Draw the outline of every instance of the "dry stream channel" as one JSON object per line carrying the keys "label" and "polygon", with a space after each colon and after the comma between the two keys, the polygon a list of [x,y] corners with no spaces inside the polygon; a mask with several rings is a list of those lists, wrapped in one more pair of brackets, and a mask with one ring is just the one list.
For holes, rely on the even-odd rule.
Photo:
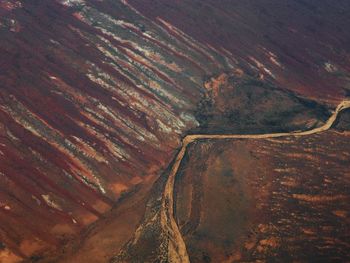
{"label": "dry stream channel", "polygon": [[298,131],[282,133],[254,134],[204,134],[206,135],[200,134],[189,135],[183,138],[182,142],[182,146],[176,157],[165,186],[162,198],[162,201],[160,213],[161,226],[164,233],[167,233],[169,239],[168,254],[168,258],[169,262],[186,263],[190,262],[185,243],[180,232],[174,217],[174,185],[176,176],[181,163],[189,144],[200,139],[262,139],[282,137],[293,136],[306,136],[323,132],[330,129],[338,118],[340,112],[349,108],[350,108],[350,101],[345,100],[340,103],[324,125],[305,131]]}

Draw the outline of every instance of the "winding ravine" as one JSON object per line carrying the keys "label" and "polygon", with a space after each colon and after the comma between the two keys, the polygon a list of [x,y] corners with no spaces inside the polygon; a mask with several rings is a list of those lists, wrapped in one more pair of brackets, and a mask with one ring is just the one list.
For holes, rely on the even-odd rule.
{"label": "winding ravine", "polygon": [[341,111],[350,108],[350,101],[346,100],[340,103],[325,124],[320,127],[305,131],[299,131],[284,133],[256,134],[235,134],[225,135],[213,134],[215,135],[207,134],[197,134],[185,136],[182,142],[182,147],[177,155],[164,189],[161,208],[160,212],[161,224],[163,231],[167,234],[169,239],[168,252],[168,258],[169,262],[184,263],[190,262],[186,247],[186,246],[174,217],[174,188],[175,178],[186,151],[189,144],[199,139],[261,139],[292,136],[305,136],[320,133],[329,130],[337,119]]}

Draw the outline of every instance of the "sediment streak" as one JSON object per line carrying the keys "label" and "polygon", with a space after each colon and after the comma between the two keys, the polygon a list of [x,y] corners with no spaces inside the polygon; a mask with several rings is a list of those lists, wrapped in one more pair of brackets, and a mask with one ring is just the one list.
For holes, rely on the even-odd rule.
{"label": "sediment streak", "polygon": [[161,219],[161,225],[164,232],[168,237],[169,241],[168,248],[168,261],[174,263],[186,263],[190,262],[186,247],[186,246],[174,217],[174,188],[175,178],[183,158],[190,143],[199,139],[261,139],[281,137],[294,136],[298,137],[301,136],[305,136],[320,133],[329,130],[337,119],[340,112],[346,109],[350,108],[350,101],[342,101],[337,107],[325,124],[320,127],[305,131],[300,131],[281,133],[259,134],[231,134],[227,135],[213,134],[200,134],[188,135],[183,138],[181,149],[177,155],[164,189],[160,213]]}

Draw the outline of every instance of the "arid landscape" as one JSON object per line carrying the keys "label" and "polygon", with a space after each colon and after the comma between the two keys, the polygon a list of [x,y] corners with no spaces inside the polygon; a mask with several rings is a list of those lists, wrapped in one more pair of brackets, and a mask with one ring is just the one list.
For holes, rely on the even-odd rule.
{"label": "arid landscape", "polygon": [[264,0],[260,1],[216,0],[0,0],[0,262],[80,263],[199,262],[350,262],[350,172],[350,31],[350,2],[346,0]]}
{"label": "arid landscape", "polygon": [[213,140],[197,142],[188,150],[188,161],[180,168],[176,189],[176,218],[184,238],[189,256],[191,262],[239,262],[263,261],[289,262],[293,260],[301,262],[346,262],[349,258],[348,251],[349,231],[348,222],[349,200],[349,176],[348,169],[349,147],[349,135],[332,130],[324,133],[305,137],[291,137],[261,140],[229,140],[219,141]]}

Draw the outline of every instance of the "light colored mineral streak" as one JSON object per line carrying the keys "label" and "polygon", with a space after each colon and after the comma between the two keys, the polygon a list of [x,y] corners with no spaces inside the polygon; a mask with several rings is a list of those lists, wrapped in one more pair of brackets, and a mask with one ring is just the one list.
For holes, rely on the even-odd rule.
{"label": "light colored mineral streak", "polygon": [[262,63],[255,58],[251,56],[248,58],[255,63],[258,68],[262,70],[273,78],[276,79],[275,75],[272,73],[270,69],[269,69]]}
{"label": "light colored mineral streak", "polygon": [[14,107],[4,106],[0,107],[11,116],[14,120],[17,123],[37,137],[41,138],[47,142],[55,148],[65,154],[69,156],[71,159],[87,177],[84,179],[89,178],[94,184],[102,193],[106,193],[106,191],[101,183],[100,179],[92,170],[85,166],[80,158],[77,158],[75,153],[78,152],[81,154],[83,154],[71,141],[64,137],[64,135],[55,129],[50,126],[38,116],[32,112],[22,104],[13,97],[12,100],[15,105]]}
{"label": "light colored mineral streak", "polygon": [[42,194],[41,196],[48,206],[49,206],[57,210],[62,211],[62,209],[60,205],[55,202],[49,194]]}
{"label": "light colored mineral streak", "polygon": [[[134,49],[140,52],[148,59],[150,52],[154,54],[154,45],[161,49],[164,49],[164,45],[169,50],[162,50],[165,51],[170,51],[180,55],[190,61],[190,58],[185,54],[189,52],[196,54],[196,56],[204,57],[208,60],[213,62],[217,66],[221,67],[221,64],[215,58],[213,54],[223,56],[217,51],[213,50],[214,52],[196,41],[181,31],[170,24],[162,20],[159,20],[162,26],[147,19],[143,16],[139,14],[146,23],[146,24],[150,23],[158,28],[157,32],[148,31],[141,34],[145,37],[140,38],[139,34],[129,29],[132,28],[137,31],[140,31],[137,25],[131,23],[126,21],[113,19],[114,18],[91,7],[86,6],[76,15],[79,15],[79,19],[84,22],[117,40],[123,43],[131,44]],[[178,37],[174,37],[166,32],[162,27],[163,26],[167,28],[174,33]],[[98,13],[103,20],[94,21],[93,16]],[[167,39],[171,38],[175,45],[171,45]],[[116,34],[116,28],[123,33],[124,34]],[[143,44],[138,43],[138,44],[133,41],[142,41]],[[122,36],[126,34],[128,37]],[[153,39],[153,43],[149,41]],[[206,70],[203,67],[202,70]]]}
{"label": "light colored mineral streak", "polygon": [[167,28],[177,36],[178,36],[189,46],[190,46],[193,51],[201,52],[203,54],[213,62],[216,62],[215,58],[207,51],[205,46],[192,38],[176,27],[169,23],[163,19],[159,17],[157,17],[157,20],[160,22]]}
{"label": "light colored mineral streak", "polygon": [[[123,97],[129,100],[134,100],[129,103],[129,107],[134,108],[142,112],[147,113],[147,115],[156,117],[162,124],[168,126],[168,129],[174,129],[174,133],[180,134],[182,129],[187,125],[178,118],[175,115],[171,110],[160,106],[157,102],[152,100],[152,104],[146,100],[142,99],[140,95],[136,92],[131,92],[132,88],[128,89],[126,88],[121,90],[116,88],[117,86],[117,80],[110,76],[106,80],[106,76],[99,74],[97,77],[92,74],[87,75],[90,79],[90,80],[109,90],[114,90],[120,94],[121,96],[124,91]],[[127,116],[123,117],[125,123],[131,128],[135,131],[140,131],[143,137],[147,136],[147,138],[153,141],[157,141],[157,138],[151,133],[139,126],[135,126],[136,124],[129,123]],[[115,85],[114,87],[106,82],[108,80]]]}
{"label": "light colored mineral streak", "polygon": [[83,0],[64,0],[62,1],[63,0],[59,1],[62,5],[72,7],[72,6],[81,5],[85,4],[85,1]]}

